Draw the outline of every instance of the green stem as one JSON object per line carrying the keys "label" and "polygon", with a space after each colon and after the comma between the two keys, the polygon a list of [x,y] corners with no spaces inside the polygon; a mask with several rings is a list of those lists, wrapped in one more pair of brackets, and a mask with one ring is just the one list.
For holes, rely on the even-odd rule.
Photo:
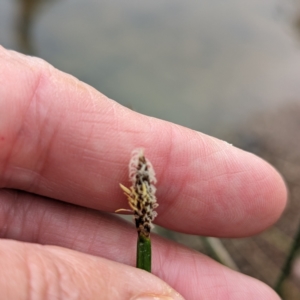
{"label": "green stem", "polygon": [[144,235],[140,234],[138,235],[137,246],[137,254],[136,267],[147,271],[150,272],[151,272],[151,242],[150,237],[145,237]]}
{"label": "green stem", "polygon": [[292,263],[297,253],[300,248],[300,226],[299,224],[298,230],[288,256],[285,263],[280,276],[274,288],[277,293],[281,296],[281,290],[283,282],[287,279],[290,274],[291,266],[292,268]]}

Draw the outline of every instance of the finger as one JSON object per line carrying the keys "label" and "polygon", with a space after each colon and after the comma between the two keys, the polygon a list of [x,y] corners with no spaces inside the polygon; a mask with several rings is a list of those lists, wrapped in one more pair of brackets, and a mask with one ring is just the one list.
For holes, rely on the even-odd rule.
{"label": "finger", "polygon": [[[0,237],[11,238],[23,241],[62,246],[126,264],[135,265],[136,232],[133,226],[115,217],[106,214],[56,201],[41,198],[36,196],[8,191],[2,191],[0,195],[0,229]],[[278,299],[274,292],[264,284],[254,279],[230,270],[225,267],[198,253],[187,249],[153,234],[152,238],[153,260],[152,267],[153,273],[159,277],[188,299]]]}
{"label": "finger", "polygon": [[74,78],[55,69],[39,59],[27,57],[2,49],[0,53],[0,111],[5,112],[0,118],[0,186],[20,189],[88,207],[109,211],[113,211],[126,205],[125,199],[118,186],[119,182],[126,183],[128,162],[131,151],[137,147],[144,147],[156,170],[158,181],[158,195],[159,203],[157,223],[174,230],[193,233],[220,236],[241,236],[256,233],[269,226],[279,217],[285,205],[286,199],[286,190],[282,179],[272,167],[260,159],[218,140],[182,127],[135,113],[121,106]]}
{"label": "finger", "polygon": [[1,268],[0,281],[1,299],[115,299],[137,299],[158,299],[165,300],[176,299],[181,300],[183,298],[165,283],[158,278],[147,272],[104,259],[57,247],[46,246],[42,246],[2,240],[0,243],[0,264]]}

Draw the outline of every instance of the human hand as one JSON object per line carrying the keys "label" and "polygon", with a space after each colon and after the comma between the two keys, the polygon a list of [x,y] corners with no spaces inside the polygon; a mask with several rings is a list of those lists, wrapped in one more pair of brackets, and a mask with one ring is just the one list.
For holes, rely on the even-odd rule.
{"label": "human hand", "polygon": [[174,290],[187,299],[275,299],[280,299],[270,288],[257,280],[231,270],[203,255],[152,234],[153,257],[152,274],[132,267],[135,263],[136,233],[134,227],[110,213],[128,204],[118,184],[127,182],[127,167],[131,152],[134,148],[143,147],[157,174],[157,197],[159,205],[156,223],[172,230],[193,234],[223,237],[240,237],[258,233],[272,224],[278,219],[286,203],[286,188],[279,174],[269,165],[258,157],[238,149],[222,141],[180,126],[139,114],[123,107],[71,76],[61,72],[39,59],[8,51],[0,47],[0,181],[1,185],[0,196],[0,299],[138,299],[143,295],[149,299],[183,299]]}

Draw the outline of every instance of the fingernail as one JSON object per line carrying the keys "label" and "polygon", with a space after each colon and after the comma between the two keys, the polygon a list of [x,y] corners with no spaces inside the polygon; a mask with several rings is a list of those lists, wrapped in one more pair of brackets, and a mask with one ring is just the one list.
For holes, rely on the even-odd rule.
{"label": "fingernail", "polygon": [[169,296],[158,295],[150,294],[143,294],[145,295],[140,295],[130,300],[183,300],[185,299],[178,294],[173,297]]}

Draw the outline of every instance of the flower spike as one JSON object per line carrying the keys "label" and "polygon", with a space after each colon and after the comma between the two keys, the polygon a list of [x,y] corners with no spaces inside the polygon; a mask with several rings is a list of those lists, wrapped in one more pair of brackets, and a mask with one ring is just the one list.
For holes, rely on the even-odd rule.
{"label": "flower spike", "polygon": [[[132,185],[129,189],[121,184],[119,185],[127,197],[129,206],[131,208],[134,218],[138,234],[137,255],[137,267],[151,272],[151,249],[150,232],[153,227],[153,221],[157,215],[157,212],[153,210],[158,207],[157,201],[155,195],[156,189],[154,185],[156,182],[155,173],[151,163],[145,158],[143,149],[135,149],[132,153],[132,157],[129,164],[129,178],[132,184]],[[121,209],[120,211],[129,211],[127,210]]]}

